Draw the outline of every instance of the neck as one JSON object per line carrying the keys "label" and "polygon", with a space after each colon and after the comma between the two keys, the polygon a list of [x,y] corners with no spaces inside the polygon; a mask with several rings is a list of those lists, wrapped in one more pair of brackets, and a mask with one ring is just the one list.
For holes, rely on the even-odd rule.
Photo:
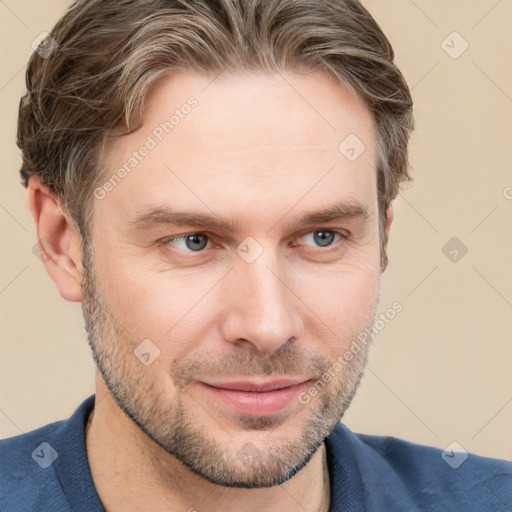
{"label": "neck", "polygon": [[327,512],[329,508],[330,490],[325,444],[323,443],[307,464],[295,475],[282,485],[268,488],[252,489],[229,488],[213,484],[196,475],[146,435],[117,405],[108,390],[100,394],[96,393],[96,404],[88,419],[85,431],[87,452],[92,475],[98,493],[106,512],[149,510],[184,511],[223,510],[223,512],[240,511],[242,502],[244,512],[268,511],[285,512],[301,509],[310,511]]}

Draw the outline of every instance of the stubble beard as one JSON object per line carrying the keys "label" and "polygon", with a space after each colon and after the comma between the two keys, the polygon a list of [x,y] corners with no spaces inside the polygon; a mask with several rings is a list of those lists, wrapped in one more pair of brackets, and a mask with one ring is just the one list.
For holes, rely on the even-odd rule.
{"label": "stubble beard", "polygon": [[[162,390],[162,375],[158,380],[152,366],[145,367],[134,355],[134,350],[141,340],[135,340],[118,322],[105,301],[95,274],[90,249],[84,251],[83,294],[82,307],[87,335],[95,363],[117,405],[147,436],[200,477],[216,485],[245,488],[262,488],[283,484],[306,465],[342,417],[354,397],[364,372],[369,345],[365,345],[343,369],[342,377],[324,386],[316,398],[306,405],[307,413],[299,433],[293,438],[281,435],[279,427],[288,425],[294,420],[279,415],[258,417],[241,415],[238,419],[239,429],[254,432],[254,442],[241,443],[232,438],[223,442],[209,433],[208,427],[218,428],[209,414],[204,415],[212,424],[201,424],[187,411],[186,403],[198,403],[179,379],[185,375],[191,375],[202,364],[193,362],[186,370],[178,368],[166,375],[168,385],[174,384],[177,391],[173,400],[166,399]],[[260,355],[235,353],[223,368],[246,368],[246,375],[287,373],[287,369],[300,367],[299,358],[292,345],[285,344],[268,359]],[[322,375],[332,366],[334,361],[319,357],[310,359],[304,369],[314,375]],[[202,362],[212,370],[212,359],[205,358]],[[372,323],[375,316],[378,299],[373,312]],[[260,442],[265,431],[265,443]]]}

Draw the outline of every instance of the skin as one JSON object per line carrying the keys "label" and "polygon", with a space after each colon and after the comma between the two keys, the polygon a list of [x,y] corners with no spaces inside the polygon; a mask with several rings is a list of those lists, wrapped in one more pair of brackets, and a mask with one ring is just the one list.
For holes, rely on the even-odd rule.
{"label": "skin", "polygon": [[[381,267],[378,226],[375,129],[370,112],[347,89],[324,74],[225,73],[216,78],[184,71],[161,80],[148,96],[143,127],[113,144],[108,162],[111,177],[173,111],[193,95],[199,103],[118,185],[93,203],[91,231],[92,263],[83,268],[83,244],[68,214],[36,176],[29,181],[28,200],[40,240],[44,239],[49,256],[44,262],[64,299],[82,303],[88,337],[96,362],[96,403],[86,429],[86,445],[94,482],[106,510],[227,511],[254,511],[329,510],[329,480],[324,440],[342,416],[356,390],[366,362],[367,348],[357,354],[306,405],[297,400],[274,415],[241,415],[209,396],[198,382],[202,378],[267,380],[271,377],[304,376],[317,381],[348,348],[359,333],[372,325],[378,301]],[[183,225],[133,226],[130,221],[157,204],[238,221],[239,231]],[[366,208],[369,218],[355,217],[294,227],[294,222],[302,215],[341,202],[356,202]],[[340,153],[337,146],[348,134],[357,134],[367,149],[353,162]],[[160,354],[148,365],[142,364],[133,351],[147,338]],[[248,236],[254,239],[262,253],[250,264],[236,252]],[[168,239],[192,233],[206,233],[208,244],[195,253],[186,242]],[[326,233],[331,245],[319,246],[318,232]],[[387,213],[387,232],[393,219],[392,206]],[[249,449],[252,463],[242,456]]]}

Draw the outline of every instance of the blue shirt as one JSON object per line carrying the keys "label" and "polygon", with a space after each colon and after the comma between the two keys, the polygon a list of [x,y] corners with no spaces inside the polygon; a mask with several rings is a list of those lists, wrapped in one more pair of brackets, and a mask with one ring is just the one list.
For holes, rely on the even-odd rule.
{"label": "blue shirt", "polygon": [[[508,512],[512,511],[512,462],[452,451],[444,452],[437,448],[417,444],[391,437],[356,434],[339,422],[325,441],[331,488],[331,503],[329,512]],[[4,512],[79,512],[99,512],[104,510],[94,485],[86,453],[84,429],[88,416],[94,405],[94,394],[82,403],[69,419],[49,424],[36,430],[0,441],[0,509]]]}

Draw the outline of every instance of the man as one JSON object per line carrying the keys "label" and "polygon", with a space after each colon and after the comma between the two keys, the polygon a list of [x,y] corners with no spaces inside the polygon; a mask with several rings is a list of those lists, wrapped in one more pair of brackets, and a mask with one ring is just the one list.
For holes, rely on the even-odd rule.
{"label": "man", "polygon": [[46,268],[64,299],[82,303],[88,339],[97,368],[96,392],[68,419],[1,442],[2,468],[2,510],[164,511],[435,511],[510,510],[512,505],[512,464],[471,454],[456,470],[442,459],[441,450],[392,438],[355,434],[339,422],[355,393],[366,365],[369,343],[353,344],[374,322],[393,211],[393,201],[408,174],[407,145],[413,126],[411,97],[405,80],[393,62],[393,49],[375,21],[357,0],[119,0],[77,0],[29,61],[27,91],[20,105],[18,143],[24,159],[21,172]]}

